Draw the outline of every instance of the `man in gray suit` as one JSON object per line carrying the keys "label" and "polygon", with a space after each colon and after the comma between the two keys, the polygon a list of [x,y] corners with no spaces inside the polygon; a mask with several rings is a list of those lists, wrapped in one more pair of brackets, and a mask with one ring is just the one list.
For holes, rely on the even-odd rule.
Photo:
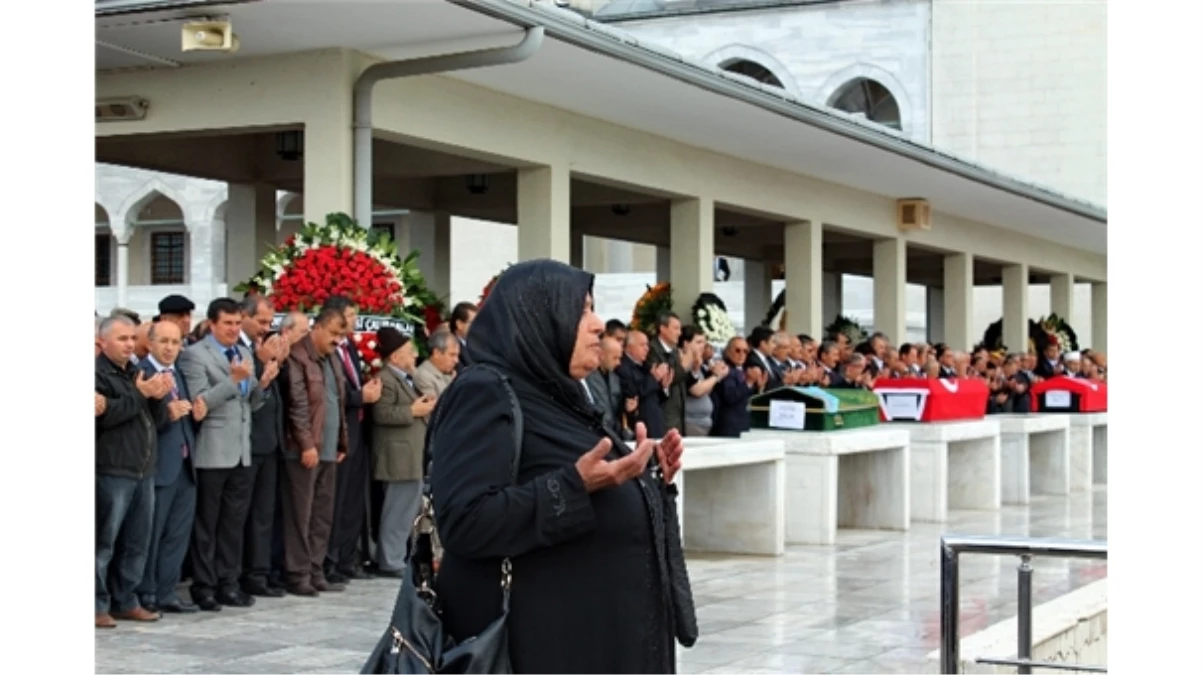
{"label": "man in gray suit", "polygon": [[222,605],[249,607],[255,600],[240,589],[239,580],[242,567],[244,529],[252,494],[254,475],[250,443],[252,411],[262,406],[262,390],[270,385],[279,370],[277,364],[268,364],[259,382],[255,382],[252,352],[239,343],[242,316],[239,304],[231,298],[219,298],[210,303],[207,314],[212,333],[184,351],[179,359],[178,368],[186,381],[201,423],[196,435],[196,447],[192,457],[197,476],[197,501],[194,534],[192,600],[204,611],[218,611]]}

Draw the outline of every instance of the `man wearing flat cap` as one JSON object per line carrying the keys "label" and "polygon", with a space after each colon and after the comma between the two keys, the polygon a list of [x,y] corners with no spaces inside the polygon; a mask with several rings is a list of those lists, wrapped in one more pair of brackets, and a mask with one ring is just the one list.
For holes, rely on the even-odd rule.
{"label": "man wearing flat cap", "polygon": [[165,297],[159,302],[158,307],[159,312],[158,321],[169,321],[178,325],[181,331],[181,335],[185,336],[189,345],[195,341],[189,338],[192,331],[192,314],[195,308],[195,304],[183,295],[173,294]]}

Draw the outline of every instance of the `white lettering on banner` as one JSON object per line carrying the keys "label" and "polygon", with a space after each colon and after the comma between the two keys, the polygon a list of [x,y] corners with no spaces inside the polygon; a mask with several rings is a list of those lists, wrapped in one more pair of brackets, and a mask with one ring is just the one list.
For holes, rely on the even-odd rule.
{"label": "white lettering on banner", "polygon": [[[395,328],[405,336],[414,336],[414,324],[400,318],[372,315],[359,315],[353,332],[378,332],[382,327],[389,326]],[[271,326],[271,330],[278,330],[287,314],[274,314]],[[315,316],[308,316],[311,327]]]}
{"label": "white lettering on banner", "polygon": [[882,395],[887,420],[916,421],[921,420],[922,410],[920,403],[922,398],[920,394],[893,393]]}
{"label": "white lettering on banner", "polygon": [[1072,405],[1072,394],[1067,391],[1049,391],[1045,393],[1045,406],[1048,408],[1070,408]]}
{"label": "white lettering on banner", "polygon": [[806,410],[805,404],[793,401],[771,400],[769,407],[769,427],[797,430],[804,430]]}

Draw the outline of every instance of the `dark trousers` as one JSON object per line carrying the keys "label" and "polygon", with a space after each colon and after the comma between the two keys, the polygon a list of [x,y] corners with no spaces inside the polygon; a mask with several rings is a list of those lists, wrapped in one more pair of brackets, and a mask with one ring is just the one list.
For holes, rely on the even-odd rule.
{"label": "dark trousers", "polygon": [[250,506],[245,527],[242,583],[266,586],[271,571],[272,557],[272,539],[276,513],[277,487],[280,457],[277,453],[254,455],[252,466],[254,477]]}
{"label": "dark trousers", "polygon": [[333,529],[326,561],[327,567],[343,571],[351,570],[356,562],[356,552],[366,516],[370,462],[370,449],[361,443],[360,447],[349,453],[344,461],[338,466]]}
{"label": "dark trousers", "polygon": [[284,458],[283,481],[285,485],[284,544],[286,580],[291,585],[309,585],[325,578],[323,568],[333,522],[337,469],[337,463],[321,461],[312,469],[305,469],[297,459]]}
{"label": "dark trousers", "polygon": [[184,559],[188,551],[194,522],[196,502],[196,486],[187,460],[175,482],[169,485],[155,487],[154,529],[142,581],[136,590],[144,606],[178,601],[175,590],[180,581]]}
{"label": "dark trousers", "polygon": [[276,494],[276,506],[273,521],[273,526],[271,550],[271,572],[269,576],[269,586],[281,587],[285,586],[284,548],[284,514],[287,489],[287,479],[284,475],[286,458],[281,457],[278,461],[278,476]]}
{"label": "dark trousers", "polygon": [[154,528],[154,476],[138,479],[96,474],[96,613],[127,612],[139,607],[136,592],[144,571]]}
{"label": "dark trousers", "polygon": [[194,600],[204,597],[211,597],[218,591],[233,591],[238,589],[242,565],[243,537],[254,481],[254,469],[248,465],[224,469],[198,469],[197,501],[195,525],[193,532],[193,583],[190,591]]}

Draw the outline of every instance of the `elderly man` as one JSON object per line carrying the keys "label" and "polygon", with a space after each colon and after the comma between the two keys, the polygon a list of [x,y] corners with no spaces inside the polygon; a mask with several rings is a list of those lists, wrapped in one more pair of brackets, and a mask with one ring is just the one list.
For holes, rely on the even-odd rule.
{"label": "elderly man", "polygon": [[95,457],[96,467],[96,559],[95,624],[97,628],[113,628],[116,624],[113,618],[140,621],[156,621],[160,615],[140,606],[136,591],[144,572],[154,526],[154,497],[157,436],[156,429],[168,422],[168,409],[162,400],[172,388],[171,376],[158,374],[148,377],[130,362],[134,347],[135,324],[128,317],[116,316],[103,321],[100,330],[102,352],[96,359],[95,392],[104,398],[103,408],[97,404]]}
{"label": "elderly man", "polygon": [[599,369],[590,374],[586,379],[589,394],[594,404],[603,414],[603,424],[621,437],[624,433],[623,419],[625,410],[633,412],[637,405],[637,400],[626,401],[623,397],[621,381],[616,371],[623,358],[623,350],[621,345],[615,338],[605,337],[601,340],[602,355]]}
{"label": "elderly man", "polygon": [[196,305],[184,296],[176,294],[165,296],[158,304],[159,314],[158,321],[175,323],[180,328],[182,336],[191,343],[189,336],[192,329],[192,315]]}
{"label": "elderly man", "polygon": [[422,394],[436,397],[441,396],[454,379],[461,351],[461,343],[448,331],[437,331],[427,340],[431,351],[430,357],[417,368],[413,377],[415,387]]}

